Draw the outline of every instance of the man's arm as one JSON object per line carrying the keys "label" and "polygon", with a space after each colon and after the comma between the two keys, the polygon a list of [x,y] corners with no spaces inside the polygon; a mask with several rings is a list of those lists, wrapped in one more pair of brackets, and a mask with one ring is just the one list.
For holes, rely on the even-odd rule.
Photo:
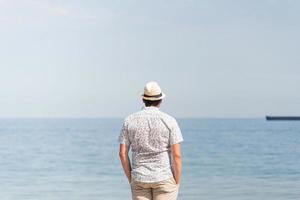
{"label": "man's arm", "polygon": [[178,144],[171,145],[171,153],[173,161],[173,172],[174,178],[176,182],[177,185],[179,185],[181,177],[182,169],[181,151],[180,147],[180,143],[176,143]]}
{"label": "man's arm", "polygon": [[120,144],[119,152],[119,156],[122,164],[123,169],[128,179],[129,183],[131,182],[131,167],[130,160],[128,154],[129,150],[129,146],[127,146],[124,144]]}

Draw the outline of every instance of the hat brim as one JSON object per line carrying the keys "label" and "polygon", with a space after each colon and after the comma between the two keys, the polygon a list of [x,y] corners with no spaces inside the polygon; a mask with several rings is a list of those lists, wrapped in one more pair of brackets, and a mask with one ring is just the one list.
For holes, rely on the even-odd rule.
{"label": "hat brim", "polygon": [[160,100],[165,98],[166,96],[163,92],[162,95],[159,97],[147,97],[143,95],[145,94],[140,95],[142,96],[142,99],[152,101]]}

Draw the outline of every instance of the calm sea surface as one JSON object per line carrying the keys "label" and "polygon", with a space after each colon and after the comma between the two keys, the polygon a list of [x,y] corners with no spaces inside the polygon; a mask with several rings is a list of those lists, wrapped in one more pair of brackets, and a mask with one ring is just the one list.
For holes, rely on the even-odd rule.
{"label": "calm sea surface", "polygon": [[[122,171],[118,158],[118,146],[117,139],[122,121],[122,119],[0,119],[0,200],[113,200],[130,199],[130,188]],[[179,198],[181,200],[296,200],[300,200],[300,121],[288,122],[268,122],[263,119],[179,119],[178,122],[182,129],[184,140],[182,147],[184,164],[183,178]]]}

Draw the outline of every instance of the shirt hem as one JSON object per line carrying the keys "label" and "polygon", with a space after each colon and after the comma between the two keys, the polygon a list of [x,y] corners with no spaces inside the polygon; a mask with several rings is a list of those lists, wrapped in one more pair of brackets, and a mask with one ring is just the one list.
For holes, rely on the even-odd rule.
{"label": "shirt hem", "polygon": [[141,180],[137,179],[136,180],[133,176],[132,180],[136,182],[149,183],[154,183],[163,181],[167,180],[171,178],[174,178],[173,175],[170,175],[168,178],[167,176],[161,179],[154,180],[148,181],[146,181],[142,179]]}

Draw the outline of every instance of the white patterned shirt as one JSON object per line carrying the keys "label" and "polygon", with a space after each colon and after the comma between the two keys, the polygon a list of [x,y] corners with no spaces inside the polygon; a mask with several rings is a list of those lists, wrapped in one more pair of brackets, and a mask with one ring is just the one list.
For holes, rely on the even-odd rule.
{"label": "white patterned shirt", "polygon": [[142,110],[132,114],[125,118],[121,132],[119,136],[119,141],[121,144],[125,144],[131,148],[132,154],[131,161],[132,165],[132,169],[131,173],[133,180],[143,182],[158,182],[173,177],[170,150],[171,145],[182,142],[183,138],[179,127],[175,118],[161,111],[156,107],[144,107]]}

